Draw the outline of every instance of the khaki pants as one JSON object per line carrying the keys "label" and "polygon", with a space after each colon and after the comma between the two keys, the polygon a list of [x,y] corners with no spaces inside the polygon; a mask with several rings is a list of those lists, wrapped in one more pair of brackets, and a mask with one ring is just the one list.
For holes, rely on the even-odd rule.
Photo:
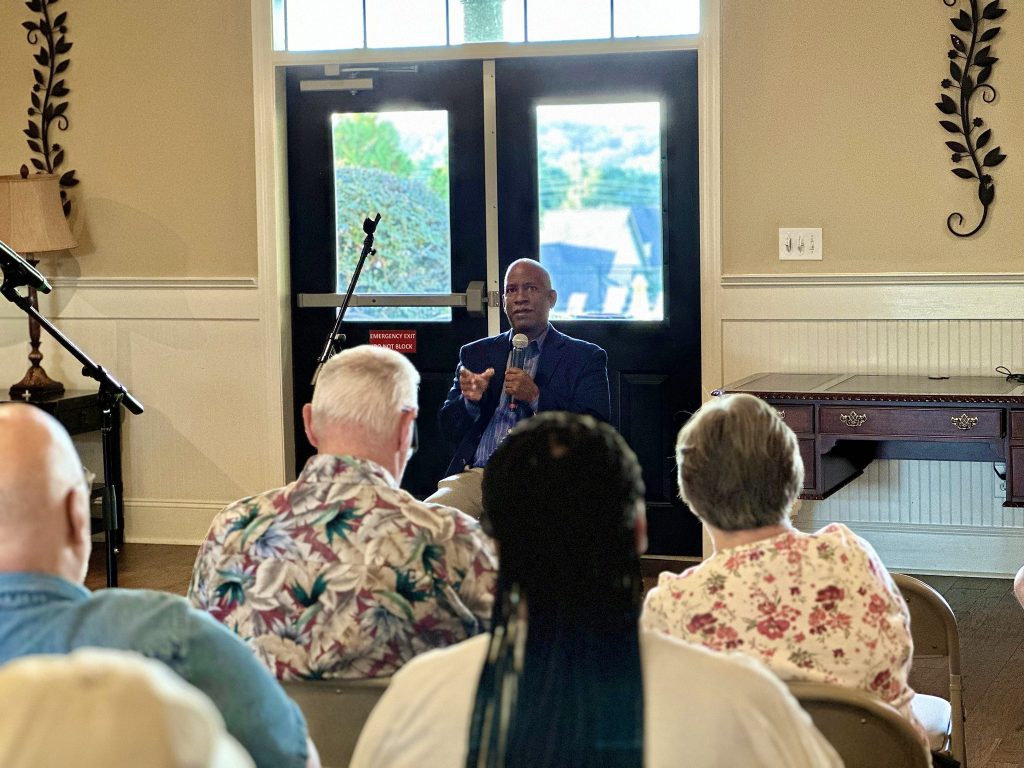
{"label": "khaki pants", "polygon": [[458,474],[446,477],[439,482],[437,491],[425,499],[426,502],[440,504],[455,508],[478,520],[482,513],[482,486],[483,468],[474,467]]}

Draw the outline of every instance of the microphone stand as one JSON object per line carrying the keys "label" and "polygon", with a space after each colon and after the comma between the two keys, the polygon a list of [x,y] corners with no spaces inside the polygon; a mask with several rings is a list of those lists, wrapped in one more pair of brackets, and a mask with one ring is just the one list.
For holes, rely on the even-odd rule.
{"label": "microphone stand", "polygon": [[373,247],[374,235],[377,226],[381,218],[379,211],[373,220],[365,218],[363,224],[363,230],[366,235],[357,264],[350,281],[334,325],[326,340],[323,350],[317,360],[317,365],[310,385],[315,386],[324,365],[339,349],[346,340],[346,335],[339,331],[367,256],[377,253]]}
{"label": "microphone stand", "polygon": [[0,294],[20,308],[83,365],[82,374],[99,382],[99,400],[101,408],[101,439],[104,479],[103,503],[104,532],[106,539],[107,586],[116,586],[117,578],[116,546],[120,544],[121,533],[121,522],[118,512],[121,508],[121,477],[120,456],[114,456],[115,450],[114,431],[121,428],[116,417],[120,415],[119,407],[122,403],[131,413],[138,415],[143,413],[144,407],[130,392],[107,371],[94,361],[46,318],[32,304],[31,299],[18,293],[16,288],[27,284],[27,277],[18,270],[5,268],[3,272],[4,279],[0,287]]}

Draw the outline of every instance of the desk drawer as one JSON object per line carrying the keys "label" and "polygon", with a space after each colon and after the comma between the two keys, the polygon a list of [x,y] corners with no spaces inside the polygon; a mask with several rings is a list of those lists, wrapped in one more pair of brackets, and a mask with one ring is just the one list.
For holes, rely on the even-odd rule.
{"label": "desk drawer", "polygon": [[873,435],[889,437],[990,438],[997,438],[1003,436],[1002,410],[945,408],[894,407],[825,406],[820,409],[821,433],[837,435]]}
{"label": "desk drawer", "polygon": [[770,403],[785,423],[796,433],[813,433],[813,406],[797,405],[790,405],[774,403]]}
{"label": "desk drawer", "polygon": [[1010,438],[1017,440],[1024,440],[1024,411],[1010,411]]}

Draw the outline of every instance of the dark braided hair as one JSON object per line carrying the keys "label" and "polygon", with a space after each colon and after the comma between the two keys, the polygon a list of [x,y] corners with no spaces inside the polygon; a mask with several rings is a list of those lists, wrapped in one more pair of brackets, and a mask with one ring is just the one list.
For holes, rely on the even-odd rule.
{"label": "dark braided hair", "polygon": [[639,463],[621,436],[609,426],[586,416],[547,411],[521,423],[493,454],[484,471],[482,525],[498,541],[500,566],[491,642],[478,687],[472,720],[467,767],[500,766],[640,768],[643,756],[643,696],[639,652],[638,625],[642,586],[635,528],[643,509],[644,490]]}

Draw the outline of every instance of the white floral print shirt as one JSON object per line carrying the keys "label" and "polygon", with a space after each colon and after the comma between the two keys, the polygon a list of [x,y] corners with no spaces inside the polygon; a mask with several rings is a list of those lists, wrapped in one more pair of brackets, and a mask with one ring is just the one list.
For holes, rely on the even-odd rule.
{"label": "white floral print shirt", "polygon": [[645,600],[641,625],[714,650],[740,652],[763,661],[781,678],[833,683],[871,691],[902,712],[924,733],[911,714],[910,702],[915,692],[907,685],[913,651],[909,611],[899,591],[871,546],[842,524],[832,524],[816,533],[789,532],[755,542],[720,550],[704,562],[680,574],[663,573]]}
{"label": "white floral print shirt", "polygon": [[429,649],[452,644],[489,629],[497,566],[491,542],[473,519],[452,508],[421,502],[399,488],[389,472],[375,463],[346,456],[318,455],[311,457],[296,481],[282,488],[234,502],[216,517],[196,559],[188,598],[246,640],[263,663],[280,679],[357,678],[390,676],[410,658]]}

